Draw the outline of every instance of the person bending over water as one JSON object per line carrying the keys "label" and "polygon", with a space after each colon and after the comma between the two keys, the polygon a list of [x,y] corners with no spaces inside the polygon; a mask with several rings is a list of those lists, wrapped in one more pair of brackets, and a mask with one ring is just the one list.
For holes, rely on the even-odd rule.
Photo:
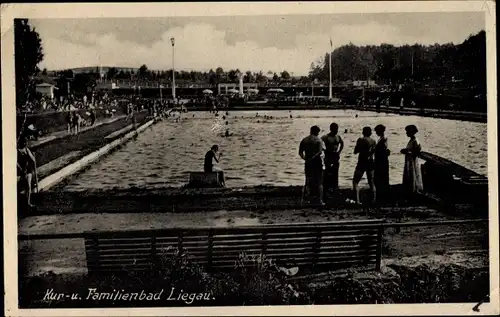
{"label": "person bending over water", "polygon": [[372,131],[370,127],[364,127],[362,133],[364,136],[358,139],[354,150],[354,154],[358,154],[358,160],[353,177],[353,189],[356,195],[356,203],[361,205],[359,194],[359,183],[361,179],[366,172],[368,183],[372,192],[372,202],[375,202],[376,198],[376,189],[374,183],[374,154],[376,143],[371,137]]}
{"label": "person bending over water", "polygon": [[418,161],[418,156],[421,151],[421,145],[416,137],[416,133],[418,133],[418,128],[414,125],[409,125],[405,127],[407,136],[410,138],[406,148],[402,149],[401,153],[405,155],[405,162],[403,174],[403,186],[408,192],[415,193],[421,192],[422,188],[423,188],[421,175],[419,166]]}
{"label": "person bending over water", "polygon": [[388,158],[390,154],[390,150],[388,148],[388,141],[384,134],[386,129],[385,125],[377,125],[374,130],[379,138],[375,148],[375,160],[374,181],[377,192],[378,197],[386,198],[389,187],[389,162]]}
{"label": "person bending over water", "polygon": [[324,205],[323,198],[322,188],[324,164],[323,163],[323,151],[325,150],[325,146],[319,135],[321,129],[317,126],[310,127],[310,135],[303,139],[299,146],[299,155],[305,162],[305,175],[306,179],[305,184],[305,189],[307,189],[310,197],[314,197],[317,202],[321,205]]}
{"label": "person bending over water", "polygon": [[210,150],[206,153],[204,161],[204,172],[217,172],[219,173],[220,181],[223,186],[225,186],[225,183],[222,169],[218,166],[221,154],[217,157],[217,152],[218,154],[219,149],[218,145],[213,145]]}
{"label": "person bending over water", "polygon": [[325,201],[329,191],[330,190],[336,191],[338,187],[339,178],[339,174],[340,155],[344,147],[344,143],[342,138],[338,134],[339,125],[333,122],[330,126],[330,132],[322,137],[322,141],[324,142],[326,148],[325,153],[325,172],[323,184],[323,192],[324,194],[323,198]]}

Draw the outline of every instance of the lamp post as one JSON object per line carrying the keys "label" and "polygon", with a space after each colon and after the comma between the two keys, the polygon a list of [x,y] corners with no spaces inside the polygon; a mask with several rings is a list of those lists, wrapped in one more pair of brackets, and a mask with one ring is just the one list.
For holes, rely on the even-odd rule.
{"label": "lamp post", "polygon": [[172,48],[172,94],[174,101],[176,97],[175,88],[175,38],[172,37],[170,40],[171,40]]}

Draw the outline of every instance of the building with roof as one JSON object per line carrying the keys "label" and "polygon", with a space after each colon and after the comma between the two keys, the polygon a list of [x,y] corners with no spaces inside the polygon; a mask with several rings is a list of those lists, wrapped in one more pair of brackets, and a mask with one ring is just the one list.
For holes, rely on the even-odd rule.
{"label": "building with roof", "polygon": [[36,91],[46,97],[48,97],[51,99],[55,98],[54,97],[54,91],[59,89],[56,86],[48,83],[43,83],[36,85]]}

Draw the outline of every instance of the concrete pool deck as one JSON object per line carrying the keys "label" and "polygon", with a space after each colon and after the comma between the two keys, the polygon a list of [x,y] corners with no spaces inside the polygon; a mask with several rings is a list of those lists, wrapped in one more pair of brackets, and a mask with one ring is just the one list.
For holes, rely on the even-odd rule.
{"label": "concrete pool deck", "polygon": [[[57,159],[76,151],[87,152],[104,145],[112,140],[105,139],[109,134],[119,130],[130,124],[130,122],[126,123],[125,116],[116,116],[118,117],[103,121],[99,124],[83,129],[78,135],[68,135],[66,131],[59,132],[60,136],[56,133],[53,138],[47,139],[33,148],[32,149],[36,157],[38,166],[42,166],[52,162]],[[136,119],[138,126],[147,121],[147,112],[142,112],[137,114]]]}
{"label": "concrete pool deck", "polygon": [[[41,137],[37,140],[29,141],[28,146],[33,149],[38,147],[44,144],[52,141],[58,139],[63,139],[72,135],[71,133],[68,133],[67,129],[64,130],[56,131],[48,134]],[[98,120],[91,126],[85,126],[81,128],[79,134],[89,130],[94,129],[102,125],[109,124],[121,119],[125,119],[126,115],[119,115],[115,116]]]}

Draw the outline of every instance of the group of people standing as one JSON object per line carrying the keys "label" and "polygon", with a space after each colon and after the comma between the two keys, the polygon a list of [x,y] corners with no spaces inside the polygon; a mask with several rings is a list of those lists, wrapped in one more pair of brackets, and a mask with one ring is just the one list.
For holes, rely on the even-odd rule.
{"label": "group of people standing", "polygon": [[96,120],[96,113],[95,113],[94,109],[90,109],[86,113],[88,117],[86,118],[89,120],[85,120],[77,111],[69,111],[66,117],[67,129],[67,133],[75,135],[81,132],[81,128],[84,126],[92,126],[95,124]]}
{"label": "group of people standing", "polygon": [[[340,161],[341,154],[344,149],[344,141],[338,133],[339,127],[337,123],[331,123],[329,134],[319,137],[320,129],[317,125],[310,128],[310,134],[299,143],[299,155],[305,162],[305,169],[306,183],[304,188],[308,190],[308,196],[316,203],[322,205],[329,198],[329,194],[338,188]],[[389,188],[389,160],[390,152],[385,134],[386,127],[378,124],[374,129],[378,137],[377,141],[372,138],[372,127],[363,127],[362,132],[362,137],[358,138],[353,152],[359,156],[353,175],[353,188],[357,204],[361,204],[359,192],[359,183],[365,173],[372,193],[372,203],[386,196]],[[418,156],[421,150],[421,146],[416,136],[418,130],[415,125],[409,125],[405,129],[410,140],[406,148],[402,149],[401,153],[405,155],[405,163],[403,177],[403,186],[414,193],[423,189],[418,161]]]}

